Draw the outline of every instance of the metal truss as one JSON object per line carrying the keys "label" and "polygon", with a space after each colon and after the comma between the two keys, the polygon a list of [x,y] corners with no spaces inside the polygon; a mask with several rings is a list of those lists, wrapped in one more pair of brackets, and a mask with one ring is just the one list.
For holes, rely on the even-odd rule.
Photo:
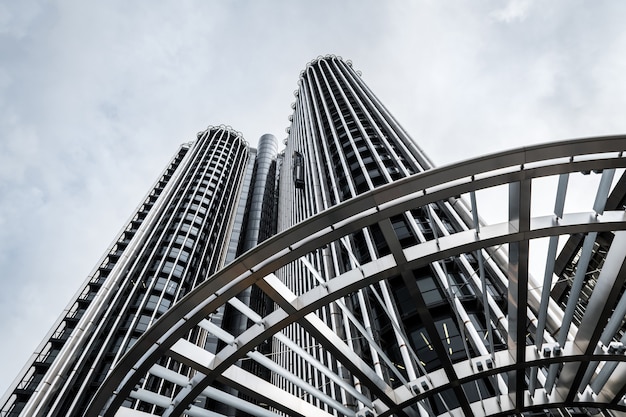
{"label": "metal truss", "polygon": [[[460,406],[443,413],[451,415],[502,416],[530,411],[570,407],[592,407],[610,414],[626,413],[626,359],[616,331],[624,318],[625,298],[619,294],[626,280],[626,212],[604,210],[615,170],[626,167],[626,136],[565,141],[506,151],[419,173],[368,192],[334,207],[260,244],[201,284],[151,326],[118,363],[98,391],[85,415],[120,416],[145,415],[122,406],[128,397],[164,407],[164,416],[220,416],[195,405],[197,397],[210,398],[257,416],[428,416],[436,414],[428,404],[449,389],[457,396]],[[442,343],[432,340],[432,347],[443,360],[441,368],[427,373],[410,347],[405,354],[417,364],[413,374],[396,373],[394,385],[374,366],[355,353],[349,342],[338,336],[318,313],[324,305],[343,312],[385,365],[391,361],[381,344],[347,308],[343,298],[417,268],[463,254],[479,254],[481,269],[479,279],[484,283],[482,261],[502,245],[508,245],[508,254],[501,262],[508,280],[507,314],[498,318],[491,307],[484,310],[491,322],[500,321],[508,337],[506,350],[485,349],[470,358],[452,363]],[[578,326],[571,325],[573,310],[561,312],[559,318],[566,328],[554,337],[545,325],[554,309],[550,296],[558,237],[579,233],[593,237],[600,232],[613,232],[614,237],[582,321]],[[394,232],[389,218],[437,202],[457,202],[460,196],[468,201],[469,225],[465,230],[403,247]],[[378,224],[391,253],[363,264],[354,263],[354,268],[330,280],[307,259],[309,254],[374,224]],[[278,341],[355,401],[349,405],[256,350],[265,340]],[[564,209],[569,177],[594,171],[601,178],[596,188],[586,191],[597,195],[593,206],[569,212]],[[509,220],[494,225],[479,220],[475,192],[501,186],[508,187],[507,200],[495,203]],[[230,335],[210,322],[211,313],[228,303],[248,318],[251,325],[239,335]],[[540,290],[529,283],[529,246],[533,239],[548,238],[551,242],[545,254],[546,273]],[[292,262],[309,271],[317,285],[302,294],[293,293],[274,273]],[[255,284],[275,302],[276,309],[263,318],[237,300],[236,295]],[[311,337],[348,372],[349,376],[282,333],[294,323]],[[242,360],[253,360],[288,382],[297,391],[288,391],[242,369]],[[196,326],[220,338],[225,347],[213,354],[185,339]],[[460,387],[488,377],[496,381],[496,394],[471,402]],[[173,398],[142,389],[139,385],[148,372],[177,385]],[[559,178],[558,190],[550,195],[533,195],[533,180],[548,177]],[[532,201],[538,199],[554,201],[555,213],[533,216]],[[170,357],[192,369],[185,376],[158,364],[162,357]],[[252,401],[215,388],[216,384],[236,389]],[[528,338],[530,319],[537,333]],[[490,305],[483,285],[484,305]],[[581,256],[586,256],[591,249],[586,245]]]}

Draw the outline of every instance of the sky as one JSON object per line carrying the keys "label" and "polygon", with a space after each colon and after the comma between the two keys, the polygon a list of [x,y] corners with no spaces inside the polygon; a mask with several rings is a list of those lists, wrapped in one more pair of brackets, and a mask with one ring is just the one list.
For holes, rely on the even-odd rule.
{"label": "sky", "polygon": [[626,2],[616,1],[451,0],[231,1],[197,0],[162,1],[0,0],[0,284],[0,335],[0,395],[6,390],[181,144],[192,140],[209,125],[227,124],[240,131],[252,146],[264,132],[284,138],[300,70],[318,55],[333,54],[350,59],[374,92],[437,166],[514,147],[572,138],[626,133]]}

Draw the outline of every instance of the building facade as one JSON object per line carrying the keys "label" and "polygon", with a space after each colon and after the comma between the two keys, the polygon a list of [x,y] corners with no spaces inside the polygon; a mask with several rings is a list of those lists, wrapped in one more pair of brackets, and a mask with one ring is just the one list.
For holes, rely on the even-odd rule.
{"label": "building facade", "polygon": [[[19,381],[14,384],[13,392],[3,412],[7,415],[81,415],[89,401],[110,369],[154,321],[158,319],[168,308],[207,277],[224,266],[230,254],[235,254],[243,218],[235,215],[242,187],[249,187],[251,158],[248,146],[241,134],[225,127],[210,128],[199,134],[196,143],[182,146],[107,253],[83,286],[76,298],[62,315]],[[163,380],[152,378],[144,382],[152,389],[163,393],[171,390]],[[211,337],[205,332],[197,332],[188,336],[196,343],[210,347]],[[136,403],[137,409],[159,413],[153,405]]]}
{"label": "building facade", "polygon": [[[239,133],[227,127],[208,127],[194,143],[183,145],[136,213],[3,400],[2,416],[145,416],[276,416],[615,415],[626,412],[624,358],[626,223],[622,181],[612,185],[625,166],[625,137],[597,138],[526,147],[437,169],[383,106],[347,60],[328,55],[310,62],[301,74],[284,149],[279,154],[276,137],[263,135],[256,150],[248,147]],[[598,177],[588,194],[596,195],[591,207],[571,209],[567,192],[581,175]],[[483,190],[505,190],[501,201],[488,201],[505,214],[505,222],[491,223],[478,215]],[[545,275],[537,279],[529,272],[530,258],[541,258]],[[540,214],[535,200],[554,200],[554,209]],[[554,180],[553,191],[536,196],[543,179]],[[538,240],[550,242],[544,251],[530,250]]]}
{"label": "building facade", "polygon": [[[337,58],[317,60],[308,65],[300,79],[281,178],[293,171],[294,181],[281,181],[278,230],[283,231],[334,206],[379,187],[432,168],[432,164],[376,98],[349,63]],[[393,386],[412,380],[429,371],[452,365],[455,360],[488,353],[490,346],[483,341],[485,325],[481,294],[473,289],[471,278],[477,268],[476,258],[462,256],[397,275],[354,293],[343,300],[343,308],[330,304],[321,312],[322,316],[336,318],[326,323],[360,356],[376,369],[377,375]],[[278,275],[296,295],[304,294],[320,283],[310,279],[312,273],[327,282],[361,265],[391,255],[391,250],[384,238],[384,233],[397,235],[401,246],[408,246],[463,229],[464,222],[447,201],[408,211],[396,215],[383,225],[376,224],[363,228],[317,252],[308,255],[307,267],[294,263],[282,269]],[[505,277],[494,263],[486,263],[485,270],[491,290],[487,297],[500,315],[506,292]],[[355,398],[321,375],[317,375],[318,384],[324,386],[326,395],[340,392],[338,399],[363,407]],[[285,331],[291,339],[306,339],[305,345],[314,345],[314,340],[295,325]],[[276,352],[290,352],[281,360],[284,367],[298,361],[297,355],[277,342]],[[459,407],[458,393],[445,393],[449,409]],[[494,330],[497,349],[505,345],[503,336]],[[437,415],[445,411],[441,402],[434,402],[434,411]],[[482,384],[479,390],[495,393],[493,386]],[[469,387],[471,399],[477,399],[474,387]],[[465,334],[474,335],[477,342]],[[419,304],[427,307],[418,311]],[[310,368],[307,373],[317,374]],[[330,367],[341,365],[328,363]]]}

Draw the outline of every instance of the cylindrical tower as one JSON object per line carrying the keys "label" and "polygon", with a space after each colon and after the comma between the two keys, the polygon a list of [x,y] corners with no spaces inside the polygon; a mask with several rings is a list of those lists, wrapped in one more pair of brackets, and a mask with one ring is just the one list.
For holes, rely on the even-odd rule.
{"label": "cylindrical tower", "polygon": [[[278,220],[278,232],[282,231],[333,206],[383,185],[432,168],[432,164],[365,84],[350,62],[331,55],[310,62],[300,76],[281,174]],[[500,331],[489,335],[497,346],[488,346],[482,338],[487,335],[483,308],[490,300],[494,306],[503,307],[504,277],[493,261],[485,265],[490,293],[483,296],[480,289],[470,278],[478,268],[477,261],[473,256],[463,256],[409,271],[358,292],[336,304],[327,305],[319,313],[329,327],[343,338],[353,350],[373,364],[379,376],[395,386],[403,380],[413,380],[435,369],[451,369],[455,362],[505,346]],[[359,266],[391,254],[395,249],[387,246],[385,236],[395,234],[403,248],[468,228],[459,214],[446,200],[422,208],[411,210],[391,218],[389,222],[377,223],[356,231],[349,236],[308,255],[306,261],[293,262],[277,273],[295,294],[302,294],[319,284],[320,279],[328,281]],[[493,386],[480,386],[445,394],[443,401],[451,408],[466,405],[478,395],[476,390],[494,392]],[[306,363],[277,343],[274,350],[284,367],[305,368]],[[348,406],[356,404],[355,400],[321,375],[314,377],[328,384],[327,393]],[[315,345],[314,339],[294,325],[285,330],[289,337],[303,341],[303,345]],[[332,367],[341,368],[320,351],[318,359]],[[445,411],[441,402],[427,404],[436,414]],[[352,324],[353,316],[361,318],[367,334]],[[275,383],[288,390],[289,382],[276,376]],[[347,381],[358,386],[358,382],[344,372]],[[368,338],[383,348],[377,350]],[[300,395],[298,388],[293,387],[294,395]]]}
{"label": "cylindrical tower", "polygon": [[[266,239],[275,234],[275,224],[274,220],[275,206],[274,200],[276,183],[276,162],[278,147],[278,142],[275,136],[270,134],[263,134],[259,140],[257,149],[252,151],[254,159],[250,189],[247,193],[247,202],[243,219],[243,235],[239,243],[238,255],[250,250]],[[238,295],[238,299],[246,306],[259,314],[264,315],[271,311],[273,303],[268,297],[259,290],[257,286],[248,287]],[[227,305],[224,310],[223,328],[232,334],[239,335],[247,329],[249,319],[235,308]],[[246,370],[265,379],[269,379],[269,372],[252,361],[246,361],[240,364]],[[220,404],[214,406],[215,410],[225,415],[242,415],[238,410]],[[267,343],[258,349],[262,354],[270,354],[271,343]],[[244,395],[231,388],[227,390],[230,395]]]}
{"label": "cylindrical tower", "polygon": [[[250,150],[240,134],[228,127],[210,127],[199,134],[196,143],[182,146],[168,167],[87,281],[75,300],[70,304],[51,334],[42,344],[34,358],[14,384],[13,390],[3,405],[3,415],[56,416],[81,415],[93,394],[110,370],[151,324],[179,299],[224,265],[232,231],[241,229],[234,215]],[[166,395],[173,395],[171,384],[149,374],[143,383],[143,388]],[[154,405],[137,401],[127,406],[143,411],[158,413]],[[204,347],[207,335],[198,332],[189,335],[189,340]],[[166,366],[181,367],[172,362]]]}
{"label": "cylindrical tower", "polygon": [[271,236],[274,232],[268,224],[272,219],[271,215],[275,183],[276,159],[278,148],[278,142],[275,136],[270,134],[263,134],[259,140],[257,148],[254,174],[253,187],[247,214],[247,225],[245,237],[242,246],[242,253],[254,247],[260,242]]}
{"label": "cylindrical tower", "polygon": [[283,172],[282,178],[294,176],[293,184],[283,180],[281,192],[284,207],[288,206],[292,197],[297,196],[293,204],[300,208],[293,213],[293,218],[284,215],[279,223],[280,231],[324,209],[376,187],[429,168],[433,165],[376,98],[353,68],[350,61],[344,61],[336,57],[327,57],[312,61],[301,74],[296,93],[296,101],[285,154],[286,161],[284,169],[292,173]]}

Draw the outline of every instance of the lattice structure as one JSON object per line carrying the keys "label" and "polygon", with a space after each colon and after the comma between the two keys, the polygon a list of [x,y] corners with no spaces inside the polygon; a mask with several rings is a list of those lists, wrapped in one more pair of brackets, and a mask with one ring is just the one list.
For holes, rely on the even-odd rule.
{"label": "lattice structure", "polygon": [[[626,137],[608,137],[554,143],[514,150],[422,172],[362,194],[326,210],[259,245],[200,285],[172,308],[135,344],[102,386],[87,414],[116,416],[127,398],[137,398],[166,407],[165,415],[215,416],[194,404],[198,398],[209,397],[258,416],[399,415],[505,415],[555,409],[592,412],[625,412],[626,378],[622,339],[614,325],[623,321],[626,239],[626,215],[623,210],[604,210],[615,170],[626,167],[622,152],[626,147]],[[550,330],[550,316],[560,323],[571,322],[572,312],[563,312],[550,297],[556,251],[552,249],[558,237],[581,233],[592,236],[599,232],[611,232],[614,236],[580,325]],[[447,323],[442,332],[429,306],[429,293],[412,272],[433,264],[442,266],[452,257],[463,257],[475,268],[469,284],[483,298],[490,337],[479,324],[460,316],[462,328]],[[401,278],[424,323],[425,348],[434,351],[440,363],[431,370],[396,312],[384,311],[403,340],[408,359],[400,364],[371,330],[366,319],[374,314],[354,308],[354,300],[365,291],[381,299],[379,311],[385,304],[381,283]],[[444,227],[430,239],[406,243],[392,219],[417,209],[431,210],[434,204],[461,205],[465,199],[474,225],[452,233]],[[311,255],[333,243],[347,248],[346,238],[364,228],[379,227],[390,253],[363,263],[350,251],[350,269],[330,279],[309,260]],[[331,396],[294,371],[257,352],[258,346],[270,340],[291,350],[340,389]],[[325,305],[348,316],[357,334],[378,354],[381,363],[372,363],[330,328],[330,318],[318,315]],[[507,200],[494,202],[509,220],[495,225],[478,221],[477,191],[506,186]],[[585,192],[596,194],[592,207],[568,212],[565,198],[578,177],[589,172],[600,177],[596,188]],[[228,302],[249,318],[249,327],[239,335],[226,334],[211,324],[211,313]],[[237,301],[236,294],[256,283],[277,306],[275,311],[261,317]],[[499,308],[486,284],[484,272],[492,261],[505,268],[507,293],[506,312]],[[298,295],[277,278],[277,271],[295,262],[310,271],[312,287]],[[551,245],[543,255],[547,273],[538,289],[529,275],[529,247],[534,240],[546,237]],[[173,400],[137,388],[147,371],[174,383],[179,388]],[[185,335],[197,327],[214,334],[226,344],[214,355],[186,341]],[[311,352],[314,348],[284,335],[283,330],[295,324],[341,366],[328,367]],[[244,372],[238,364],[243,359],[257,362],[298,389],[283,388]],[[191,379],[169,371],[158,364],[166,356],[196,370]],[[533,194],[535,180],[553,177],[557,184],[554,194]],[[534,216],[531,207],[535,199],[554,201],[555,213]],[[216,381],[245,393],[255,401],[247,402],[211,387]],[[444,298],[461,305],[463,292],[444,287]],[[465,355],[456,355],[453,338],[463,337]],[[496,342],[494,338],[503,338],[507,343],[498,349]],[[483,339],[482,350],[475,344]]]}

